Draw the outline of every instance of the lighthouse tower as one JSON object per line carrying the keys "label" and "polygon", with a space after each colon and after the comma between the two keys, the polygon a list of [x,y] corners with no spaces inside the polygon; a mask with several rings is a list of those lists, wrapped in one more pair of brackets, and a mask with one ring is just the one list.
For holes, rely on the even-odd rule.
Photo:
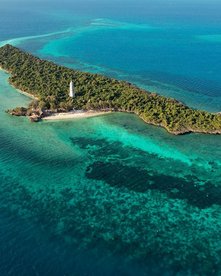
{"label": "lighthouse tower", "polygon": [[73,81],[71,81],[70,84],[69,96],[72,98],[74,98],[75,94],[74,88]]}

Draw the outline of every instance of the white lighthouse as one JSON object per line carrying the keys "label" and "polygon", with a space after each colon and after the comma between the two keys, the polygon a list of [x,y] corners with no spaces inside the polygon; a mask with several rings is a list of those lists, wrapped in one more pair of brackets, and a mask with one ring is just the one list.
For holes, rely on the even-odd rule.
{"label": "white lighthouse", "polygon": [[71,81],[70,84],[69,96],[72,98],[74,98],[75,94],[74,89],[73,81]]}

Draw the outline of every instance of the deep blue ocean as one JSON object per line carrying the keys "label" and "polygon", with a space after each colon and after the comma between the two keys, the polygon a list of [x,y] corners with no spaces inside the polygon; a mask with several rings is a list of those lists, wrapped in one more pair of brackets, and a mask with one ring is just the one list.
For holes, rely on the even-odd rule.
{"label": "deep blue ocean", "polygon": [[[138,276],[151,275],[221,275],[221,136],[194,134],[176,137],[159,128],[147,125],[135,116],[127,114],[118,114],[78,120],[32,124],[23,118],[13,118],[4,112],[8,108],[28,104],[29,99],[19,93],[7,83],[8,75],[0,70],[0,275],[23,275],[113,275]],[[72,68],[102,74],[129,81],[150,91],[178,99],[191,107],[216,112],[221,112],[221,2],[212,0],[111,0],[53,0],[0,0],[0,46],[9,43],[41,57]]]}

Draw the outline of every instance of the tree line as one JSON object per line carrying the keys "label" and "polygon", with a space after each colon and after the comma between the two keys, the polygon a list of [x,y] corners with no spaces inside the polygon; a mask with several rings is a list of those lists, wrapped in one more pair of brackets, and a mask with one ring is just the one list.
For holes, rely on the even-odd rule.
{"label": "tree line", "polygon": [[[64,67],[56,64],[50,61],[40,59],[13,46],[7,44],[0,48],[0,66],[11,74],[9,81],[12,85],[19,89],[36,96],[38,100],[32,102],[31,107],[54,111],[68,111],[74,109],[96,110],[107,109],[118,111],[131,112],[136,114],[146,122],[152,124],[165,127],[170,132],[176,134],[191,132],[221,133],[221,115],[198,110],[192,109],[174,99],[161,96],[155,93],[151,93],[137,87],[129,82],[118,80],[97,74],[82,72]],[[72,79],[77,95],[73,98],[69,98],[69,84]]]}

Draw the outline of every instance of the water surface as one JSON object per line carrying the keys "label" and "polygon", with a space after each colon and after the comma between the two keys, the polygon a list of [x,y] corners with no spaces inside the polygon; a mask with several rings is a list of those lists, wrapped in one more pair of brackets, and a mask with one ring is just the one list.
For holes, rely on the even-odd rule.
{"label": "water surface", "polygon": [[[221,268],[220,242],[221,166],[221,136],[193,134],[178,137],[170,135],[163,129],[147,125],[134,115],[118,113],[91,118],[33,124],[25,118],[10,117],[4,110],[17,106],[27,105],[30,100],[10,86],[7,81],[8,75],[0,71],[0,209],[0,246],[1,250],[0,275],[219,275]],[[190,6],[184,3],[162,10],[151,1],[148,7],[138,0],[136,8],[131,0],[126,7],[122,1],[116,10],[116,3],[90,4],[70,3],[68,7],[47,3],[27,5],[25,1],[10,8],[5,0],[1,8],[0,31],[2,41],[8,41],[42,57],[46,57],[59,63],[83,70],[100,73],[132,81],[143,87],[177,98],[192,106],[214,111],[220,110],[221,101],[220,86],[220,21],[216,14],[216,9],[210,10],[205,2],[196,18],[187,11]],[[192,5],[191,10],[195,10],[198,4]],[[182,17],[177,14],[182,10]]]}

